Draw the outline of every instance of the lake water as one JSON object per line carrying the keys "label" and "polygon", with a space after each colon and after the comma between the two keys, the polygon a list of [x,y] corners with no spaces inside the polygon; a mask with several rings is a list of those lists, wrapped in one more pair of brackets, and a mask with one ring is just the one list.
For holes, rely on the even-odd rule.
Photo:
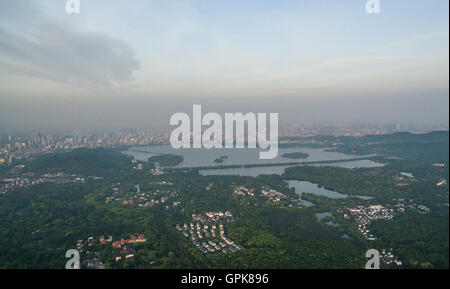
{"label": "lake water", "polygon": [[[334,199],[345,198],[351,197],[350,195],[345,194],[341,193],[321,187],[316,184],[307,181],[289,180],[288,183],[289,188],[294,188],[296,193],[299,194],[299,198],[303,203],[303,205],[308,207],[314,205],[314,203],[302,199],[302,193],[310,193],[315,195],[322,196]],[[373,199],[371,197],[359,195],[351,195],[351,196],[365,200]]]}
{"label": "lake water", "polygon": [[241,168],[219,169],[214,169],[200,170],[199,173],[204,176],[211,175],[230,175],[249,176],[256,177],[260,175],[275,174],[280,175],[284,173],[284,169],[291,166],[283,166],[278,166],[263,167]]}
{"label": "lake water", "polygon": [[[320,222],[323,218],[327,217],[331,217],[333,215],[329,212],[324,212],[320,213],[316,213],[315,215],[316,217]],[[338,224],[334,222],[330,221],[325,221],[324,223],[330,226],[336,227],[337,225],[338,227]]]}
{"label": "lake water", "polygon": [[[122,153],[133,156],[136,160],[147,161],[149,157],[161,154],[174,154],[183,156],[183,162],[176,166],[176,168],[227,165],[262,164],[286,163],[298,161],[319,161],[330,160],[330,161],[351,159],[357,156],[335,152],[325,151],[325,149],[315,148],[279,148],[278,156],[274,159],[270,160],[263,160],[259,159],[259,149],[244,148],[240,149],[235,148],[231,149],[206,149],[202,148],[198,149],[175,149],[168,145],[160,145],[156,146],[140,146],[132,147],[128,150]],[[228,175],[257,176],[263,174],[282,174],[288,165],[281,166],[242,168],[218,169],[212,170],[208,169],[199,171],[203,175]],[[366,167],[374,167],[383,166],[383,164],[378,163],[368,160],[356,160],[358,161],[339,162],[327,164],[314,164],[318,166],[330,165],[347,168]],[[300,159],[296,160],[282,157],[281,155],[285,153],[291,153],[293,152],[303,152],[310,155],[305,159]],[[228,157],[221,163],[216,163],[213,161],[224,156]]]}
{"label": "lake water", "polygon": [[316,213],[315,215],[316,217],[319,221],[326,217],[330,217],[333,215],[329,212],[323,212],[321,213]]}
{"label": "lake water", "polygon": [[[302,152],[310,154],[307,158],[298,161],[313,161],[336,160],[343,160],[355,158],[355,156],[336,152],[331,152],[318,148],[279,148],[278,157],[272,160],[259,160],[259,149],[250,149],[246,148],[242,149],[174,149],[169,145],[161,145],[156,146],[132,147],[123,153],[130,155],[138,160],[147,161],[149,157],[162,154],[175,154],[183,156],[183,162],[176,166],[177,168],[206,166],[229,165],[258,164],[265,164],[297,161],[281,157],[282,154],[289,152]],[[293,166],[291,165],[281,165],[277,166],[241,168],[217,169],[210,169],[200,170],[201,175],[226,175],[257,176],[267,174],[276,174],[281,175],[287,167]],[[310,193],[320,196],[337,199],[350,197],[349,195],[326,189],[308,181],[288,180],[288,184],[290,188],[294,188],[304,206],[308,207],[315,204],[301,198],[303,192]],[[314,164],[318,166],[328,165],[347,168],[364,167],[378,167],[384,165],[368,160],[357,160],[355,161]],[[213,161],[223,156],[227,156],[223,163],[218,164]],[[357,195],[351,196],[369,201],[372,197]]]}
{"label": "lake water", "polygon": [[311,164],[311,166],[333,166],[345,168],[360,168],[379,167],[384,166],[384,164],[379,163],[369,160],[356,160],[354,161],[338,162],[329,164],[325,163],[317,164]]}
{"label": "lake water", "polygon": [[347,234],[343,234],[341,237],[345,239],[349,240],[353,239]]}

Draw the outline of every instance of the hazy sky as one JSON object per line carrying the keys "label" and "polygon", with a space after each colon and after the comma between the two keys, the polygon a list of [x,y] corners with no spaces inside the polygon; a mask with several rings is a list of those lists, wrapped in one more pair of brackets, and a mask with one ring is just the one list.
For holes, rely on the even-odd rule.
{"label": "hazy sky", "polygon": [[364,0],[238,0],[157,1],[145,0],[81,0],[81,14],[68,14],[65,10],[65,0],[0,0],[0,130],[58,127],[77,128],[147,128],[168,125],[170,115],[178,111],[191,112],[193,104],[203,104],[204,110],[222,112],[279,112],[281,123],[307,122],[324,123],[392,122],[407,123],[449,123],[449,0],[380,0],[381,14],[366,14]]}

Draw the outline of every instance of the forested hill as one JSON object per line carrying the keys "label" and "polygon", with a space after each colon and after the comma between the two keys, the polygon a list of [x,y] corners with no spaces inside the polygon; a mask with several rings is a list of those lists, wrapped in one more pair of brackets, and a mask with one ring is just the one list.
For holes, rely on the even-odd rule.
{"label": "forested hill", "polygon": [[391,134],[375,135],[366,135],[361,137],[345,136],[335,136],[323,135],[307,137],[280,137],[280,140],[302,141],[315,140],[317,144],[317,142],[328,142],[351,143],[355,144],[380,143],[411,143],[409,142],[418,143],[437,143],[435,142],[444,143],[449,143],[449,131],[432,131],[432,132],[420,134],[407,132],[400,132]]}
{"label": "forested hill", "polygon": [[77,174],[87,176],[106,176],[124,173],[130,169],[131,157],[122,154],[118,151],[109,149],[99,148],[94,149],[80,148],[70,152],[45,155],[38,158],[26,164],[27,170],[36,173],[49,173],[62,172],[70,174]]}
{"label": "forested hill", "polygon": [[417,134],[406,132],[401,132],[392,134],[378,135],[367,135],[359,138],[343,137],[338,138],[338,140],[344,140],[353,139],[352,142],[365,143],[381,142],[384,143],[449,143],[449,131],[434,131],[429,133],[421,134]]}
{"label": "forested hill", "polygon": [[335,139],[339,144],[336,150],[340,152],[354,154],[371,154],[375,153],[383,156],[392,157],[399,157],[404,159],[425,161],[429,163],[437,162],[448,165],[449,159],[449,131],[436,131],[424,134],[399,133],[387,135],[373,135],[356,138],[345,137]]}

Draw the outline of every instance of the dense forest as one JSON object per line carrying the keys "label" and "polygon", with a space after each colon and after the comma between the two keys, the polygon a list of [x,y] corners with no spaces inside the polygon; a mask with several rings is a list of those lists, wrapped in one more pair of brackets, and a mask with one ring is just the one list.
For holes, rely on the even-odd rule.
{"label": "dense forest", "polygon": [[70,152],[45,155],[41,156],[34,160],[26,163],[26,170],[35,173],[50,173],[61,172],[73,174],[78,174],[86,176],[94,176],[117,175],[125,173],[130,167],[131,157],[121,154],[120,151],[116,150],[100,148],[92,149],[80,148]]}

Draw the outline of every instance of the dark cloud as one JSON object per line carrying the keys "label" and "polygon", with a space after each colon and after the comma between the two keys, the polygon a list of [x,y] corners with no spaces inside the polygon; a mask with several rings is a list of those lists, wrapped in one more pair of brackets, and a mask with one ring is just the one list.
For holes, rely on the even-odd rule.
{"label": "dark cloud", "polygon": [[[115,83],[132,79],[132,73],[140,67],[130,47],[122,40],[111,37],[105,33],[92,31],[78,30],[56,20],[38,16],[29,17],[31,9],[36,9],[34,13],[40,13],[41,10],[24,4],[24,1],[19,1],[15,4],[10,1],[2,1],[0,5],[1,16],[6,20],[0,24],[0,72],[21,74],[49,80],[67,83],[78,86],[109,86]],[[23,17],[29,25],[22,25],[13,23],[17,18],[19,13],[23,13]]]}

